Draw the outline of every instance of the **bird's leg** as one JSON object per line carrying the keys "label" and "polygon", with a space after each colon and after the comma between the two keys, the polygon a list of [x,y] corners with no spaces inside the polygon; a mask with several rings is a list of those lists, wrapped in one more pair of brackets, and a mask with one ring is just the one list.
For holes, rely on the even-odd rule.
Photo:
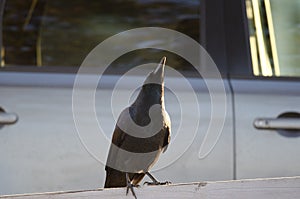
{"label": "bird's leg", "polygon": [[168,181],[162,182],[160,182],[154,178],[155,177],[148,172],[144,173],[153,181],[151,182],[146,182],[143,184],[152,185],[163,185],[170,184],[172,183]]}
{"label": "bird's leg", "polygon": [[126,195],[128,195],[129,189],[131,190],[132,194],[133,195],[135,199],[137,199],[136,195],[133,189],[134,185],[132,184],[130,179],[128,173],[126,173],[126,180],[127,184]]}

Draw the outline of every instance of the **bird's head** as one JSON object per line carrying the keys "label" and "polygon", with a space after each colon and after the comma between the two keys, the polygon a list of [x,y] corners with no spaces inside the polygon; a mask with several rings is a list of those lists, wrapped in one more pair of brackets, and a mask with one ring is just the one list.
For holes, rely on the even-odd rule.
{"label": "bird's head", "polygon": [[155,104],[163,104],[164,98],[164,69],[166,61],[166,57],[163,57],[157,67],[153,71],[149,73],[146,79],[136,100],[134,104],[139,103],[137,104],[141,103],[149,105],[149,106]]}
{"label": "bird's head", "polygon": [[164,70],[166,61],[166,57],[163,57],[157,67],[153,71],[149,73],[145,81],[144,82],[143,87],[151,86],[156,85],[158,87],[163,87],[164,85]]}

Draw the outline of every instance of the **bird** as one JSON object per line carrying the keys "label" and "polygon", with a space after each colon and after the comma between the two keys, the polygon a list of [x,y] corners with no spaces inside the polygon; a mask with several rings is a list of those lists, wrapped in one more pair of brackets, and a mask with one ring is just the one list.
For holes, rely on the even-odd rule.
{"label": "bird", "polygon": [[138,186],[139,182],[147,175],[153,182],[144,182],[149,185],[158,185],[167,184],[171,182],[159,182],[149,171],[158,160],[160,154],[166,151],[170,142],[171,132],[171,120],[165,108],[164,91],[164,70],[166,61],[166,57],[163,57],[155,70],[149,73],[140,89],[140,91],[133,103],[122,111],[119,116],[115,126],[105,168],[106,172],[106,176],[104,188],[121,187],[127,187],[126,194],[127,195],[130,189],[134,197],[137,198],[133,188]]}

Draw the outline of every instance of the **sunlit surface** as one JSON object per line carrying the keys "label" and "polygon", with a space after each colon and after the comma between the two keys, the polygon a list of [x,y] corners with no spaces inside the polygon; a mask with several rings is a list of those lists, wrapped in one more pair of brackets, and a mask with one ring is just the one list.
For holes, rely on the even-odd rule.
{"label": "sunlit surface", "polygon": [[277,0],[246,0],[246,5],[249,28],[250,39],[250,49],[252,58],[253,74],[256,76],[300,76],[300,68],[299,64],[300,58],[300,14],[299,16],[300,1],[298,0],[283,1]]}

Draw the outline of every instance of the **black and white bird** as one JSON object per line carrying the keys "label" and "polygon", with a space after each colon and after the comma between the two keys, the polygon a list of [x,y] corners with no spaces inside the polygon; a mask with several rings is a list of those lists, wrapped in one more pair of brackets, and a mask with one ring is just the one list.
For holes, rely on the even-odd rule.
{"label": "black and white bird", "polygon": [[114,131],[105,169],[106,171],[106,179],[104,187],[106,188],[113,187],[127,187],[126,194],[128,194],[129,188],[136,199],[136,196],[133,187],[138,186],[138,184],[146,174],[153,181],[146,184],[160,185],[158,184],[165,184],[169,182],[160,183],[148,172],[157,161],[161,153],[166,150],[170,141],[171,127],[171,122],[168,114],[165,109],[164,96],[164,72],[166,57],[163,57],[161,61],[155,70],[149,73],[135,101],[128,107],[123,110],[119,117]]}

